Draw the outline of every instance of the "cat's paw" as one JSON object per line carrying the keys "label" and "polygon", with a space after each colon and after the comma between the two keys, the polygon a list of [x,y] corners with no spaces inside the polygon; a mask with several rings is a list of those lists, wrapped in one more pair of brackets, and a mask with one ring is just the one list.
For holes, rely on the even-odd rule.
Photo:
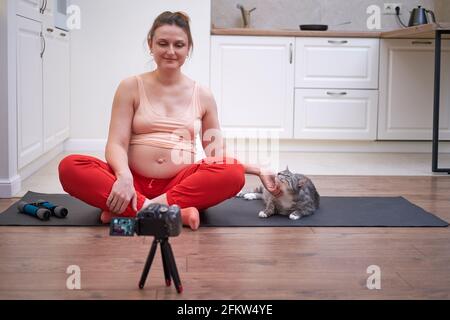
{"label": "cat's paw", "polygon": [[292,214],[289,215],[289,219],[294,220],[298,220],[302,217],[300,216],[292,213]]}
{"label": "cat's paw", "polygon": [[268,218],[268,216],[264,211],[260,211],[259,213],[259,217],[262,218]]}
{"label": "cat's paw", "polygon": [[254,200],[258,199],[258,195],[255,193],[245,193],[243,197],[247,200]]}

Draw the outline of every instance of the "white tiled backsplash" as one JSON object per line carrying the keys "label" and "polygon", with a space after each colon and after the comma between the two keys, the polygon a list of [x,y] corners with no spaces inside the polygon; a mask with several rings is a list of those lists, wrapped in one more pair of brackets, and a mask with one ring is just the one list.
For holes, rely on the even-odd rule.
{"label": "white tiled backsplash", "polygon": [[[385,1],[379,0],[266,0],[212,0],[212,25],[218,28],[225,28],[242,27],[242,19],[240,11],[236,6],[241,3],[246,9],[257,8],[251,14],[251,27],[266,29],[298,29],[299,24],[328,24],[330,30],[344,30],[367,31],[367,20],[369,16],[366,11],[369,6],[376,5],[381,8],[381,30],[391,30],[401,27],[397,21],[395,15],[383,15],[384,3],[400,3],[402,7],[402,13],[401,17],[404,24],[408,24],[411,9],[420,5],[435,12],[438,22],[450,22],[450,0],[389,0]],[[337,25],[351,20],[351,24]]]}

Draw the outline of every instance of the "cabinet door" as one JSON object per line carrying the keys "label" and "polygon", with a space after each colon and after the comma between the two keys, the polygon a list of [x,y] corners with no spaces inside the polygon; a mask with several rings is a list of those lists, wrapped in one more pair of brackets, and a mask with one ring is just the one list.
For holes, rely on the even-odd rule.
{"label": "cabinet door", "polygon": [[[413,40],[409,39],[390,39],[382,41],[381,47],[380,90],[380,101],[378,139],[387,140],[431,140],[432,136],[433,101],[434,87],[434,40],[420,39]],[[443,41],[442,55],[440,114],[440,139],[450,139],[450,91],[445,89],[450,87],[450,73],[445,70],[450,62],[450,41]]]}
{"label": "cabinet door", "polygon": [[57,2],[57,0],[46,0],[44,7],[44,15],[49,15],[47,16],[53,17],[54,14],[53,13],[55,9],[56,5],[57,4],[53,2]]}
{"label": "cabinet door", "polygon": [[379,39],[334,38],[296,38],[296,70],[295,87],[300,88],[338,88],[369,89],[378,89],[378,75]]}
{"label": "cabinet door", "polygon": [[17,27],[16,31],[17,47],[17,105],[18,127],[18,167],[20,169],[38,157],[43,153],[42,92],[42,65],[41,52],[43,48],[43,42],[41,36],[41,23],[28,19],[17,16]]}
{"label": "cabinet door", "polygon": [[297,89],[295,99],[295,138],[302,139],[355,140],[376,140],[376,132],[378,94],[378,90],[341,90],[309,89]]}
{"label": "cabinet door", "polygon": [[16,13],[21,16],[25,17],[39,21],[41,21],[42,17],[42,14],[40,13],[40,9],[42,9],[45,3],[45,0],[16,0]]}
{"label": "cabinet door", "polygon": [[44,9],[42,21],[46,25],[54,26],[54,12],[56,4],[54,0],[46,0],[46,1],[44,4]]}
{"label": "cabinet door", "polygon": [[249,129],[260,130],[268,130],[282,138],[293,138],[293,119],[294,39],[281,37],[260,37],[212,36],[211,75],[211,88],[217,100],[221,125],[226,135],[232,132],[244,132]]}
{"label": "cabinet door", "polygon": [[46,49],[43,58],[43,64],[44,80],[43,84],[44,100],[43,116],[44,128],[44,151],[48,151],[69,137],[70,87],[70,75],[69,46],[68,33],[51,27],[45,27],[44,32],[46,43]]}

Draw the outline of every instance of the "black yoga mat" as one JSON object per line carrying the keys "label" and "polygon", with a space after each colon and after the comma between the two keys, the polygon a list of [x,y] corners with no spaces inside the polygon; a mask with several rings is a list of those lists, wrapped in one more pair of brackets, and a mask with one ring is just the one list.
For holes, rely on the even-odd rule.
{"label": "black yoga mat", "polygon": [[285,216],[276,215],[265,219],[259,218],[258,214],[265,206],[262,200],[246,200],[242,198],[233,198],[207,210],[200,226],[220,227],[224,226],[231,227],[245,226],[250,227],[294,227],[298,226],[311,227],[447,227],[448,223],[408,201],[402,197],[321,197],[320,207],[313,215],[294,221]]}
{"label": "black yoga mat", "polygon": [[[81,201],[66,194],[44,194],[32,192],[28,192],[22,199],[14,204],[3,213],[0,214],[0,226],[102,226],[100,219],[101,210],[91,206]],[[17,203],[21,201],[30,202],[35,202],[41,199],[48,201],[56,205],[62,206],[68,209],[69,214],[63,219],[59,219],[55,217],[51,217],[49,221],[42,221],[34,217],[19,213],[18,214]]]}
{"label": "black yoga mat", "polygon": [[[201,213],[201,227],[208,227],[336,227],[447,227],[448,223],[401,197],[321,197],[321,208],[310,216],[294,221],[284,216],[273,216],[264,220],[258,217],[258,212],[264,209],[264,203],[260,200],[251,201],[240,198],[233,198],[226,201]],[[9,209],[0,215],[0,226],[103,226],[99,220],[100,210],[89,205],[68,195],[60,194],[51,195],[28,192],[22,200],[32,202],[43,199],[65,207],[69,210],[69,215],[64,219],[51,218],[50,221],[41,221],[35,218],[18,213],[17,204],[12,205]]]}

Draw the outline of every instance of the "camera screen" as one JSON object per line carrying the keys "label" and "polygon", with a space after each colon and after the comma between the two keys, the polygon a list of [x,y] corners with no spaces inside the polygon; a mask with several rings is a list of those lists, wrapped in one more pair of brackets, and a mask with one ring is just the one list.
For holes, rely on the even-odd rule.
{"label": "camera screen", "polygon": [[114,218],[111,220],[110,229],[110,236],[130,237],[134,236],[135,230],[135,219],[131,218]]}

